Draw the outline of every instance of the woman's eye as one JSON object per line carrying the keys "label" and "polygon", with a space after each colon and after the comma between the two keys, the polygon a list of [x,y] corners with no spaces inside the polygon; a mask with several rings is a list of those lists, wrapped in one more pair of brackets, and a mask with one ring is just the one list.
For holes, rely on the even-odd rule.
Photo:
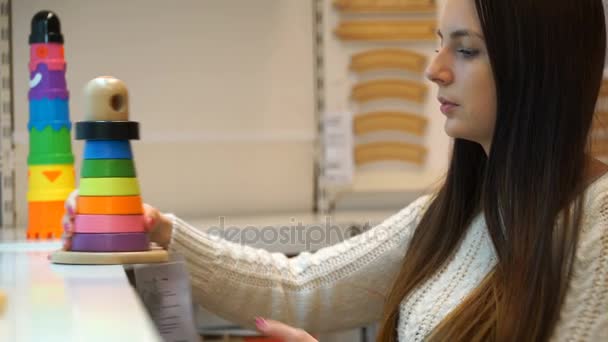
{"label": "woman's eye", "polygon": [[458,50],[457,48],[457,53],[461,55],[466,58],[472,58],[476,56],[479,52],[478,50],[472,49],[459,48]]}

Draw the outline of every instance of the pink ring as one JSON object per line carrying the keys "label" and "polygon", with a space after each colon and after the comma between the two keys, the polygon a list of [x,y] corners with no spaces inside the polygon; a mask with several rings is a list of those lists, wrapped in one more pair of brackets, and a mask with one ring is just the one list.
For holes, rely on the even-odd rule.
{"label": "pink ring", "polygon": [[134,233],[145,232],[143,215],[82,215],[78,214],[75,216],[74,227],[74,233]]}

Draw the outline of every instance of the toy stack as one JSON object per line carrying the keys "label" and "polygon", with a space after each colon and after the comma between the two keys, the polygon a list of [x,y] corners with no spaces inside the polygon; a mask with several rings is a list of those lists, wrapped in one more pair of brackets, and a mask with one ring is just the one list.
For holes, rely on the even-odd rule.
{"label": "toy stack", "polygon": [[30,49],[30,60],[29,121],[28,125],[29,137],[28,174],[28,220],[27,239],[59,238],[63,231],[61,223],[64,210],[64,202],[75,187],[74,157],[72,153],[70,132],[71,128],[68,103],[69,97],[66,82],[66,63],[64,59],[64,42],[58,17],[51,11],[40,11],[32,19],[29,39]]}
{"label": "toy stack", "polygon": [[72,251],[89,252],[132,252],[149,250],[149,239],[144,227],[143,210],[138,181],[136,175],[130,141],[139,139],[139,127],[137,122],[129,121],[128,94],[125,84],[120,80],[110,77],[99,77],[89,82],[85,88],[86,104],[85,120],[76,123],[76,140],[85,140],[84,155],[78,194],[72,244]]}

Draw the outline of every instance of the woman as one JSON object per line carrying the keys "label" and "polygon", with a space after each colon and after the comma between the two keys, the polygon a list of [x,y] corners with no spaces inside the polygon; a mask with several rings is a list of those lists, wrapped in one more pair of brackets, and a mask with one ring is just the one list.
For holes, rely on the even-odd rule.
{"label": "woman", "polygon": [[[381,320],[380,341],[484,341],[607,340],[608,325],[608,167],[585,154],[602,74],[605,50],[605,25],[601,0],[446,0],[442,11],[438,34],[442,42],[427,70],[427,77],[437,85],[447,135],[454,138],[453,154],[445,182],[435,194],[420,198],[375,228],[329,248],[289,258],[210,237],[177,218],[146,207],[152,240],[185,255],[191,275],[194,298],[208,309],[235,322],[249,326],[256,316],[270,317],[312,332],[350,328]],[[305,331],[257,318],[257,326],[263,332],[292,341],[314,341]]]}

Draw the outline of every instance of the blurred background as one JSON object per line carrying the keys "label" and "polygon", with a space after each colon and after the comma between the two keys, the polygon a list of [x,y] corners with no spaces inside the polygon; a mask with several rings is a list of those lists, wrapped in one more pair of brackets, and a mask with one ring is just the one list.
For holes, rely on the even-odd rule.
{"label": "blurred background", "polygon": [[[191,218],[215,216],[372,209],[394,210],[436,185],[446,168],[450,141],[443,131],[443,119],[435,98],[435,89],[419,70],[387,66],[357,70],[356,57],[378,50],[397,49],[422,56],[424,66],[437,43],[434,37],[399,39],[347,37],[338,33],[347,23],[434,20],[441,1],[415,0],[418,10],[384,11],[344,6],[348,1],[312,0],[222,0],[178,0],[82,1],[74,0],[21,0],[12,2],[10,60],[3,57],[2,142],[2,220],[5,226],[24,225],[27,219],[27,193],[28,116],[29,46],[27,42],[32,15],[43,8],[53,10],[60,16],[65,42],[71,121],[83,120],[83,87],[91,78],[109,74],[125,81],[129,88],[131,119],[141,123],[141,139],[132,143],[144,200],[164,211]],[[361,100],[355,90],[365,82],[399,80],[415,82],[424,92],[417,101],[387,95]],[[358,145],[397,141],[420,148],[420,158],[410,159],[389,153],[369,159],[356,154]],[[371,129],[356,119],[378,112],[415,114],[420,129],[381,126]],[[77,169],[81,166],[83,141],[72,141]]]}
{"label": "blurred background", "polygon": [[[32,14],[41,9],[51,9],[59,15],[64,35],[71,117],[73,123],[83,119],[83,87],[90,79],[102,75],[111,75],[125,81],[129,88],[131,119],[141,123],[141,140],[132,142],[143,199],[165,211],[188,217],[281,213],[318,210],[319,202],[327,210],[334,208],[400,208],[439,177],[446,166],[449,142],[442,130],[442,120],[432,86],[418,73],[395,70],[379,70],[358,74],[348,68],[355,53],[382,48],[400,48],[428,55],[434,50],[435,41],[427,39],[402,42],[341,40],[334,32],[341,21],[403,19],[403,14],[379,14],[343,13],[328,1],[295,0],[219,1],[109,0],[105,1],[51,0],[43,1],[23,0],[12,3],[13,92],[15,203],[16,224],[23,225],[27,217],[27,191],[28,115],[29,47],[27,42]],[[326,112],[347,117],[379,110],[400,110],[413,112],[429,121],[421,136],[400,132],[374,132],[360,139],[363,143],[388,140],[415,143],[428,151],[422,163],[391,160],[355,165],[344,182],[320,182],[325,147],[322,140],[323,117]],[[359,104],[351,99],[353,85],[369,79],[413,79],[429,89],[422,103],[386,98]],[[77,171],[82,159],[83,141],[73,141]],[[435,18],[436,12],[405,14],[406,19]]]}

